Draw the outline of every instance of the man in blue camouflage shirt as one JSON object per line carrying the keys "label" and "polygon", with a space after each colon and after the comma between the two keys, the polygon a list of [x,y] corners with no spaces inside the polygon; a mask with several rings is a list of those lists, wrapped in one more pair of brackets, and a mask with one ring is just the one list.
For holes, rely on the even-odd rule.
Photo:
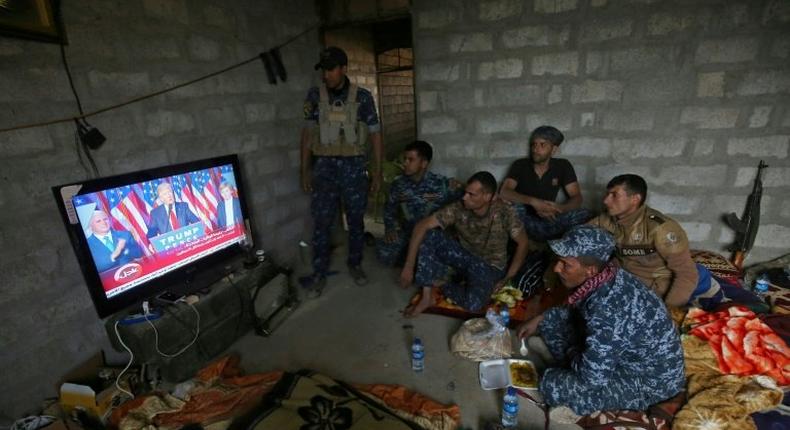
{"label": "man in blue camouflage shirt", "polygon": [[[320,59],[314,68],[322,70],[323,86],[310,88],[304,103],[305,125],[302,130],[301,143],[301,182],[303,190],[311,193],[311,212],[314,223],[313,242],[313,274],[300,280],[303,285],[309,288],[309,296],[319,296],[325,286],[330,260],[330,231],[342,199],[349,231],[347,264],[351,276],[357,285],[367,284],[367,277],[360,265],[364,246],[364,214],[366,210],[368,188],[372,193],[378,191],[381,181],[382,142],[379,123],[372,95],[369,91],[350,82],[346,75],[348,60],[345,51],[336,47],[328,47],[321,52]],[[373,156],[371,178],[368,182],[366,159],[368,137],[371,144]]]}
{"label": "man in blue camouflage shirt", "polygon": [[519,328],[519,336],[524,338],[538,332],[550,352],[552,361],[542,377],[539,390],[546,403],[558,410],[568,407],[577,414],[584,415],[599,410],[645,410],[651,405],[672,397],[682,390],[685,382],[683,354],[678,334],[661,299],[633,275],[619,267],[610,257],[615,247],[614,238],[603,229],[583,224],[569,230],[562,239],[548,241],[550,248],[560,258],[554,269],[563,285],[571,292],[564,306],[552,308],[528,321]]}
{"label": "man in blue camouflage shirt", "polygon": [[376,250],[379,261],[388,266],[402,264],[406,253],[408,242],[415,224],[446,204],[461,197],[462,193],[460,183],[428,170],[433,154],[432,146],[424,141],[418,140],[407,145],[403,152],[403,175],[397,177],[392,183],[384,210],[385,237],[377,241]]}

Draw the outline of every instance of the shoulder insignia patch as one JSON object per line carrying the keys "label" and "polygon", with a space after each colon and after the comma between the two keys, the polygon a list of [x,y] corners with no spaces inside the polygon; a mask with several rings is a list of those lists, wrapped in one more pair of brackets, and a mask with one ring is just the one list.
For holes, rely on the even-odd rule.
{"label": "shoulder insignia patch", "polygon": [[678,239],[675,233],[673,232],[669,232],[666,234],[666,238],[668,242],[673,244],[677,242]]}

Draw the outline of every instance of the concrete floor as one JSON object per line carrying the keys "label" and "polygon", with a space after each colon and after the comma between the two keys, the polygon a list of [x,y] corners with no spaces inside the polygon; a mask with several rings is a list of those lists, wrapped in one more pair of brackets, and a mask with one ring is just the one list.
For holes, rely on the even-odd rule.
{"label": "concrete floor", "polygon": [[[402,290],[397,285],[398,270],[385,267],[376,262],[373,247],[366,247],[363,267],[371,280],[366,287],[357,287],[348,275],[345,265],[346,247],[338,247],[332,255],[332,268],[340,273],[328,278],[328,286],[320,298],[305,301],[268,337],[260,337],[250,333],[238,340],[229,350],[241,354],[243,368],[248,372],[279,370],[294,371],[303,368],[309,368],[347,382],[400,384],[446,404],[460,405],[463,429],[481,429],[485,422],[499,419],[503,390],[486,391],[481,389],[478,380],[478,363],[455,357],[449,352],[449,341],[463,321],[451,318],[424,314],[412,319],[404,318],[400,313],[415,290]],[[519,428],[539,430],[543,428],[543,412],[525,399],[520,399]],[[414,335],[422,338],[426,350],[425,371],[415,374],[410,368],[410,346]],[[553,429],[579,428],[575,426],[551,425]],[[309,268],[297,267],[297,275],[308,272]],[[372,224],[373,231],[381,225]]]}

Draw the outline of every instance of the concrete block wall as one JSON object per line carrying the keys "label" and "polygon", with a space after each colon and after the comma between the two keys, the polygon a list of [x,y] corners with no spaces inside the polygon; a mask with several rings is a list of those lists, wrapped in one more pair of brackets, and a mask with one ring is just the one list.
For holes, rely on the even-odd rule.
{"label": "concrete block wall", "polygon": [[[94,155],[102,176],[231,153],[240,153],[258,245],[286,261],[296,256],[298,240],[309,240],[309,200],[298,188],[299,140],[304,96],[308,87],[320,81],[313,69],[321,46],[317,29],[281,49],[289,82],[270,86],[260,61],[164,95],[90,118],[108,140]],[[77,160],[73,123],[67,123],[0,134],[0,256],[0,313],[5,319],[0,334],[0,386],[0,418],[4,422],[34,410],[44,398],[55,396],[55,383],[67,370],[102,348],[111,352],[102,321],[97,318],[49,187],[89,177]],[[101,2],[80,0],[63,3],[63,17],[69,40],[66,53],[85,111],[91,111],[201,76],[254,56],[319,23],[313,1],[240,1],[227,3],[204,0]],[[61,62],[58,45],[0,37],[0,128],[74,115],[78,112]],[[110,360],[125,364],[126,354],[113,353]]]}
{"label": "concrete block wall", "polygon": [[373,96],[378,111],[381,105],[378,87],[378,82],[376,70],[376,60],[373,43],[373,39],[369,29],[358,27],[353,27],[327,31],[324,35],[324,46],[336,46],[341,48],[346,52],[348,59],[347,75],[350,81],[369,90]]}
{"label": "concrete block wall", "polygon": [[[416,134],[415,115],[414,80],[413,69],[387,72],[379,74],[379,85],[381,89],[381,104],[380,111],[383,128],[383,140],[385,144],[385,155],[387,159],[394,159],[399,156],[404,146],[413,140]],[[398,48],[379,54],[378,61],[380,70],[390,69],[413,66],[413,52],[411,48]]]}
{"label": "concrete block wall", "polygon": [[434,169],[463,179],[478,170],[490,170],[501,180],[513,160],[528,153],[526,140],[531,130],[542,124],[553,124],[567,135],[559,156],[570,159],[576,168],[587,207],[599,209],[606,182],[617,174],[629,172],[645,176],[649,186],[649,204],[677,219],[686,229],[693,247],[723,252],[734,234],[721,220],[722,213],[743,211],[760,158],[771,166],[765,173],[760,232],[747,264],[790,253],[790,2],[779,0],[742,1],[544,0],[417,0],[413,4],[418,135],[436,146]]}

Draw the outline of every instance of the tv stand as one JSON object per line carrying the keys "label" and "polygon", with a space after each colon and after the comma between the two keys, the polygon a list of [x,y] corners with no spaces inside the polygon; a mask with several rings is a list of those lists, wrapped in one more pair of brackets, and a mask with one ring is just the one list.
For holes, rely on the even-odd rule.
{"label": "tv stand", "polygon": [[[267,260],[252,267],[243,267],[240,263],[235,265],[237,269],[210,285],[206,294],[198,294],[199,300],[191,306],[182,302],[164,306],[157,300],[152,301],[156,310],[161,316],[148,322],[143,319],[131,324],[122,323],[118,324],[118,331],[123,341],[134,354],[135,363],[144,363],[159,370],[162,379],[169,382],[178,382],[194,376],[195,372],[228,348],[240,337],[253,329],[257,335],[269,336],[280,322],[299,305],[297,295],[290,278],[291,271]],[[119,313],[108,319],[104,325],[114,349],[125,352],[115,333],[115,322],[126,318],[130,313]],[[172,354],[179,351],[192,341],[197,327],[195,309],[200,315],[199,335],[193,344],[177,357],[167,357],[159,354],[156,349],[156,335],[150,324],[157,328],[159,350],[165,354]],[[137,307],[132,313],[140,312]]]}

